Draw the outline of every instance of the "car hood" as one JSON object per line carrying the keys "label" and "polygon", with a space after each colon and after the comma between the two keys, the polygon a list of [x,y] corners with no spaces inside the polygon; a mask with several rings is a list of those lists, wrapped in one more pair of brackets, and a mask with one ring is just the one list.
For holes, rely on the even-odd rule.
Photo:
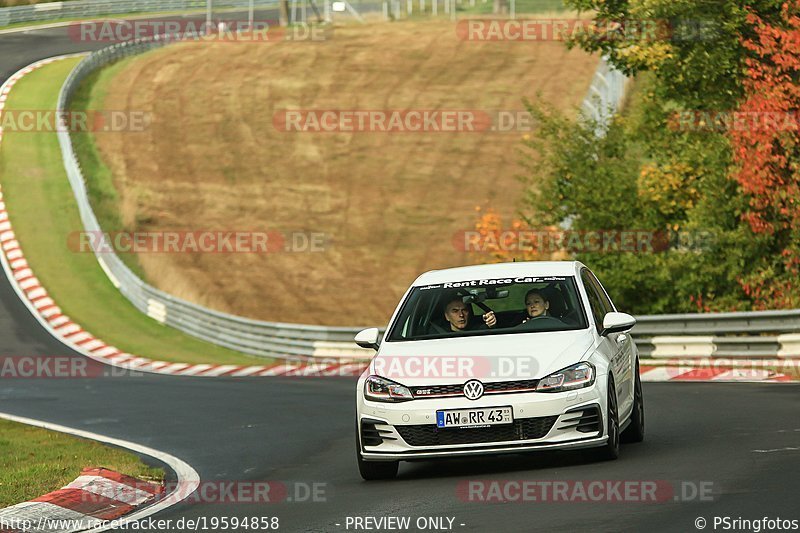
{"label": "car hood", "polygon": [[589,330],[570,331],[474,336],[456,338],[398,342],[382,342],[378,353],[370,365],[370,373],[382,376],[409,386],[440,384],[460,384],[470,379],[478,379],[484,382],[526,379],[538,379],[582,360],[595,341]]}

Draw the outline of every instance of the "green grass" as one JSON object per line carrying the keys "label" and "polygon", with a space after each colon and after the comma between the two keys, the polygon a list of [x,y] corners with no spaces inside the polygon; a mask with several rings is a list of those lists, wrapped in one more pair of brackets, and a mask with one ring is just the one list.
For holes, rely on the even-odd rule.
{"label": "green grass", "polygon": [[[27,259],[40,281],[65,314],[92,334],[126,352],[145,357],[173,362],[231,364],[265,364],[272,360],[252,357],[199,340],[157,322],[135,309],[110,282],[92,253],[75,253],[67,245],[69,233],[83,230],[73,194],[62,165],[61,154],[55,133],[41,132],[13,132],[7,131],[0,146],[0,179],[9,216]],[[6,110],[54,110],[59,90],[64,80],[79,58],[61,61],[45,66],[28,75],[15,86],[6,104]]]}
{"label": "green grass", "polygon": [[[107,232],[125,231],[119,212],[119,198],[111,170],[105,165],[97,147],[94,135],[86,131],[79,131],[72,134],[75,152],[82,168],[91,205],[101,227]],[[118,72],[136,58],[131,57],[94,72],[82,82],[71,103],[70,108],[76,111],[103,110],[109,84]],[[119,253],[120,258],[140,279],[146,279],[146,275],[139,262],[137,254],[127,253]]]}
{"label": "green grass", "polygon": [[0,419],[0,508],[29,500],[61,488],[79,476],[81,469],[89,467],[103,467],[144,480],[161,481],[165,477],[162,469],[147,466],[134,454],[96,442]]}

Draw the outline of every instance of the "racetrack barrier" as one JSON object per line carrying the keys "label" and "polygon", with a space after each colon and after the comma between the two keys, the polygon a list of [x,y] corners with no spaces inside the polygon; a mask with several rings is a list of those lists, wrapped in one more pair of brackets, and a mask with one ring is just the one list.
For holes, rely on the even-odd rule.
{"label": "racetrack barrier", "polygon": [[[136,276],[115,253],[96,252],[97,259],[110,280],[135,307],[155,320],[206,341],[251,355],[282,358],[317,357],[350,359],[371,357],[374,351],[356,347],[352,338],[361,328],[349,327],[332,327],[259,321],[217,311],[175,297],[148,284]],[[800,310],[649,316],[641,316],[633,331],[643,357],[738,356],[748,354],[752,357],[787,357],[800,356]],[[83,79],[98,69],[122,58],[148,51],[175,41],[171,39],[152,38],[117,44],[90,54],[80,62],[65,81],[58,98],[58,112],[62,113],[69,108],[70,99]],[[605,124],[621,103],[624,92],[625,78],[602,58],[583,108],[600,124]],[[84,178],[67,129],[62,127],[58,133],[65,169],[76,199],[85,231],[101,234],[102,230],[89,202]]]}
{"label": "racetrack barrier", "polygon": [[[0,27],[28,22],[39,23],[68,19],[88,19],[101,16],[146,13],[162,13],[195,11],[202,12],[207,8],[207,0],[68,0],[0,8]],[[213,5],[215,11],[230,9],[249,9],[250,0],[214,0]],[[255,0],[254,9],[277,8],[278,4],[277,0]]]}
{"label": "racetrack barrier", "polygon": [[[371,351],[356,347],[352,340],[355,329],[266,322],[244,318],[212,310],[172,296],[146,283],[134,274],[115,253],[95,253],[99,263],[111,281],[137,309],[158,321],[201,339],[251,355],[289,358],[322,356],[326,357],[357,358],[370,357]],[[156,37],[117,44],[92,53],[82,60],[70,74],[62,87],[58,101],[58,111],[68,109],[70,99],[81,82],[94,71],[120,59],[158,48],[175,40]],[[89,202],[84,177],[73,148],[71,137],[66,128],[61,128],[58,134],[65,169],[76,199],[84,229],[89,232],[103,233]]]}

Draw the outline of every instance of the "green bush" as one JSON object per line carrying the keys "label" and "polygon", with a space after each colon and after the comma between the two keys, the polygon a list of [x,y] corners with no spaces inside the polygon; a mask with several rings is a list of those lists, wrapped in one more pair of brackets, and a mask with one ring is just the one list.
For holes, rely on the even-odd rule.
{"label": "green bush", "polygon": [[720,132],[681,131],[668,125],[674,108],[657,97],[657,79],[644,74],[635,85],[625,113],[616,117],[600,136],[596,135],[598,124],[587,120],[575,120],[549,110],[538,101],[528,105],[538,124],[534,137],[527,143],[532,152],[528,162],[528,192],[525,217],[529,227],[558,224],[576,231],[653,231],[657,236],[655,249],[637,252],[615,251],[587,251],[574,253],[574,257],[590,266],[608,286],[616,303],[624,310],[639,314],[742,310],[753,306],[738,280],[764,253],[764,245],[742,226],[738,216],[747,205],[734,182],[728,178],[731,157],[728,139]]}

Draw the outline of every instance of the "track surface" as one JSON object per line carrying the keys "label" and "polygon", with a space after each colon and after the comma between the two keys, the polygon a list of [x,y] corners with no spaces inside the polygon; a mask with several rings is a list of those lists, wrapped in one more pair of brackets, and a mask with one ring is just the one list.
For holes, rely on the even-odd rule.
{"label": "track surface", "polygon": [[[595,464],[578,452],[403,464],[397,481],[364,484],[358,475],[354,457],[353,426],[354,404],[353,379],[341,378],[208,379],[129,374],[114,377],[61,380],[4,380],[0,385],[0,411],[53,422],[140,443],[171,453],[193,465],[204,481],[266,481],[325,483],[325,502],[258,504],[180,504],[158,514],[156,518],[278,516],[283,531],[345,531],[347,516],[410,516],[413,522],[420,516],[453,517],[455,531],[535,531],[558,528],[570,531],[693,531],[697,516],[711,521],[714,515],[758,519],[765,516],[798,519],[796,485],[800,472],[800,384],[729,384],[645,383],[648,439],[643,444],[623,446],[621,460]],[[713,483],[712,502],[611,503],[535,503],[490,504],[461,502],[455,491],[459,481],[492,480],[659,480]],[[79,356],[47,335],[17,298],[4,276],[0,276],[0,355]],[[91,49],[85,44],[71,41],[64,28],[0,35],[0,82],[20,67],[45,57]]]}

